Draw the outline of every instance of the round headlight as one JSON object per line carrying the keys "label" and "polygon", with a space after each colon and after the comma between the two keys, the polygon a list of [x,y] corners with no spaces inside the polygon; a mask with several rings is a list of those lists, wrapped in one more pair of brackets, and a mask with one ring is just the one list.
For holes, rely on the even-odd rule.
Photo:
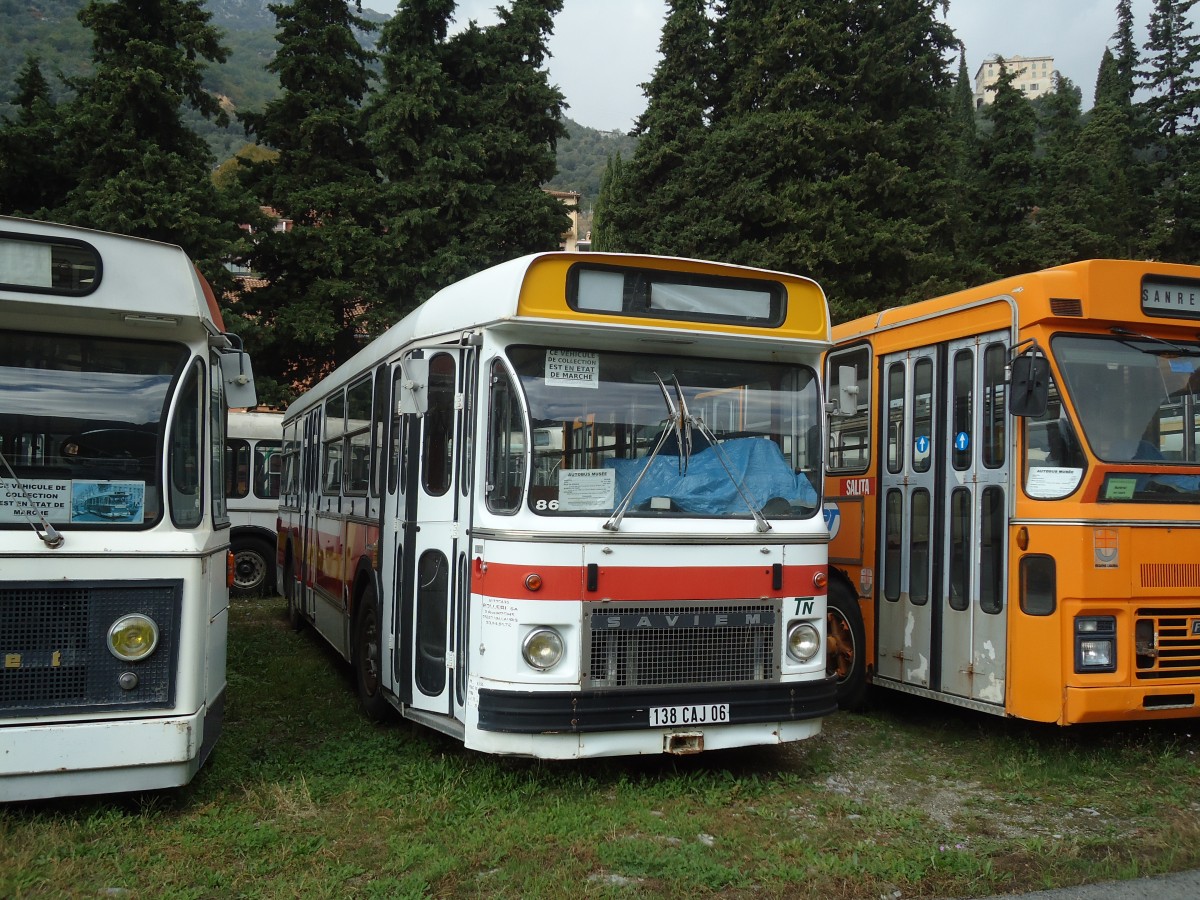
{"label": "round headlight", "polygon": [[547,670],[554,666],[561,660],[563,653],[563,641],[560,635],[553,629],[544,627],[535,629],[526,636],[522,646],[522,654],[527,664],[538,670]]}
{"label": "round headlight", "polygon": [[816,628],[807,622],[800,622],[792,625],[789,629],[787,637],[787,651],[789,656],[797,662],[808,662],[815,656],[820,647],[820,637]]}
{"label": "round headlight", "polygon": [[108,646],[113,655],[119,659],[130,662],[143,659],[150,655],[157,647],[159,636],[158,625],[149,617],[142,614],[131,614],[122,617],[112,624],[108,632]]}

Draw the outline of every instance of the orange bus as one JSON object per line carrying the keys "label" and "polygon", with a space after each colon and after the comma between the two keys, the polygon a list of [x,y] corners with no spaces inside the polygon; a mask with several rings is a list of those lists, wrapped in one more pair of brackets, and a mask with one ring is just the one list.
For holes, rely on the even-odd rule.
{"label": "orange bus", "polygon": [[835,327],[826,365],[829,402],[825,517],[831,533],[829,595],[831,664],[838,668],[842,706],[861,705],[869,683],[996,714],[1058,724],[1196,717],[1200,666],[1200,267],[1129,261],[1093,260],[1048,269],[872,315]]}

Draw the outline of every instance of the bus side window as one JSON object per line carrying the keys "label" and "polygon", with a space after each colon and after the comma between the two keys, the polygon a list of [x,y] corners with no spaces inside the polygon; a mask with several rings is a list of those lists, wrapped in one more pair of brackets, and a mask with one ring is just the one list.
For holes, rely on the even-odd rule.
{"label": "bus side window", "polygon": [[323,440],[322,467],[322,491],[326,494],[338,494],[340,490],[342,463],[342,437],[345,426],[344,412],[345,411],[344,395],[339,391],[327,400],[325,406],[325,422]]}
{"label": "bus side window", "polygon": [[830,353],[827,359],[827,397],[837,397],[846,392],[856,397],[857,409],[853,414],[832,414],[830,421],[828,439],[827,467],[831,471],[858,472],[865,471],[870,461],[870,347],[863,345],[844,351]]}
{"label": "bus side window", "polygon": [[250,448],[248,440],[240,439],[230,439],[226,441],[225,466],[225,490],[227,498],[240,499],[246,497],[249,491]]}

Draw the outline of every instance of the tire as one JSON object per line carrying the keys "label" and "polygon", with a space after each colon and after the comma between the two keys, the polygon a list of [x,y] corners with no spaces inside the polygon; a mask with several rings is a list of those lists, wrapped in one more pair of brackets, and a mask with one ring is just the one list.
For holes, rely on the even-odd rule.
{"label": "tire", "polygon": [[364,591],[359,601],[355,622],[353,648],[353,666],[357,691],[361,708],[368,719],[373,722],[384,722],[392,717],[393,709],[383,693],[381,677],[382,664],[381,618],[375,588],[370,584]]}
{"label": "tire", "polygon": [[274,557],[273,548],[264,539],[257,537],[234,537],[231,548],[234,555],[234,581],[230,591],[233,596],[245,598],[263,595],[274,589]]}
{"label": "tire", "polygon": [[852,587],[842,578],[831,575],[827,598],[827,674],[837,676],[837,701],[840,709],[851,711],[861,710],[865,706],[868,686],[866,677],[865,640],[865,628],[858,599]]}

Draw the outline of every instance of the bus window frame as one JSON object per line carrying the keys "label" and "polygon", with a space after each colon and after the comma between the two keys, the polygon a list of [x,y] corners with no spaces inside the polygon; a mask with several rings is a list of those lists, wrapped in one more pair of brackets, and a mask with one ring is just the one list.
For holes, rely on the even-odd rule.
{"label": "bus window frame", "polygon": [[861,421],[863,428],[862,446],[854,450],[860,455],[854,463],[834,465],[835,456],[844,459],[846,451],[844,447],[834,448],[831,443],[835,434],[842,435],[845,429],[833,427],[832,423],[827,427],[826,454],[828,462],[826,467],[829,473],[834,475],[859,474],[869,470],[873,456],[871,423],[873,412],[874,352],[870,343],[864,342],[831,350],[826,357],[826,373],[827,396],[837,396],[842,387],[840,383],[840,374],[844,359],[860,354],[865,354],[862,367],[855,361],[854,366],[859,381],[856,385],[858,408],[854,415],[830,414],[838,423],[843,425],[853,420]]}

